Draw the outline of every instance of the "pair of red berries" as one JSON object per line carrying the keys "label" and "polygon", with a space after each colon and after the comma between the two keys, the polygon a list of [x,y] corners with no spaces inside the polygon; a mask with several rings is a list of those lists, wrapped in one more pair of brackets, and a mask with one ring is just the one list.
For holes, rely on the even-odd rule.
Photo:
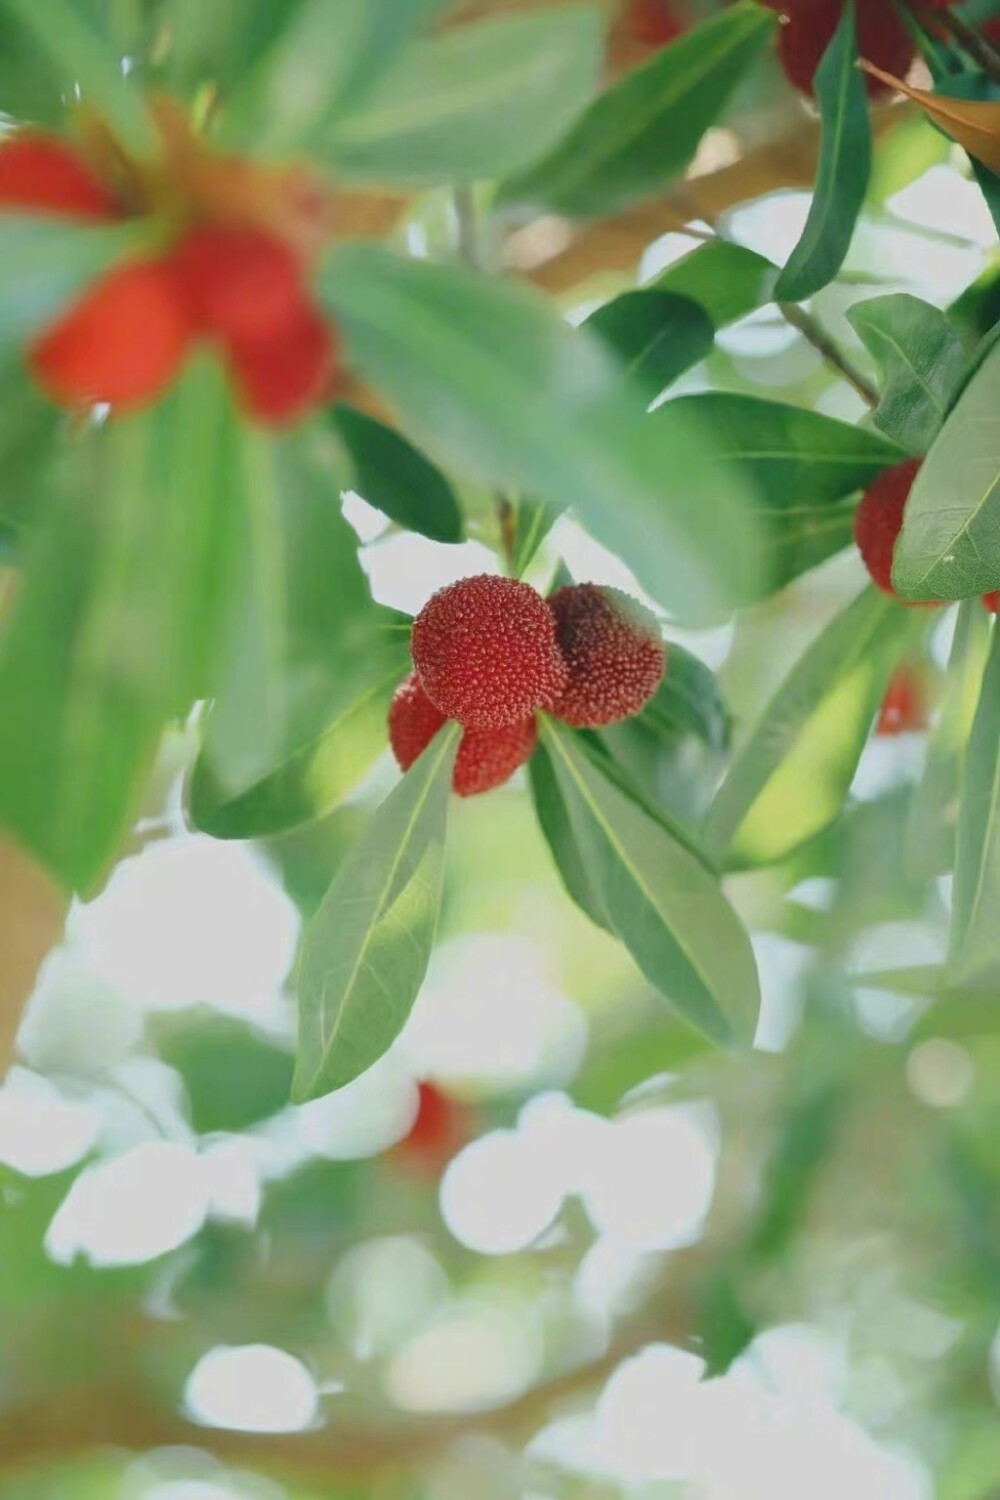
{"label": "pair of red berries", "polygon": [[[780,13],[783,21],[778,44],[779,57],[784,71],[792,84],[803,93],[812,94],[815,73],[843,17],[846,0],[762,0],[763,4]],[[959,0],[855,0],[858,55],[898,78],[904,78],[916,55],[916,48],[903,13],[946,11]],[[876,95],[885,91],[885,86],[869,77],[869,92]]]}
{"label": "pair of red berries", "polygon": [[589,584],[564,587],[548,601],[525,583],[488,574],[465,579],[436,593],[416,618],[411,638],[415,671],[398,689],[389,714],[390,741],[400,767],[408,770],[447,721],[456,721],[464,727],[452,784],[459,796],[477,795],[502,784],[531,757],[537,743],[536,713],[545,709],[575,728],[600,728],[634,716],[653,697],[663,677],[667,657],[658,624],[649,611],[621,591]]}
{"label": "pair of red berries", "polygon": [[[188,226],[165,254],[121,263],[101,278],[61,320],[42,334],[30,351],[29,362],[38,383],[56,403],[74,408],[105,402],[123,411],[153,403],[175,380],[193,346],[205,340],[222,349],[243,406],[254,419],[273,426],[289,422],[323,396],[332,383],[336,362],[335,338],[310,299],[303,262],[293,249],[279,238],[253,225],[203,222]],[[59,138],[25,132],[0,145],[0,209],[106,222],[126,217],[124,207],[79,154]]]}

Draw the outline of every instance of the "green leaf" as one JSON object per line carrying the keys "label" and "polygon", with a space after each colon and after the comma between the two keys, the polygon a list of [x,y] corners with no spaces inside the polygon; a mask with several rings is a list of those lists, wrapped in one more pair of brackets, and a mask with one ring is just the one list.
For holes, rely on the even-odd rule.
{"label": "green leaf", "polygon": [[27,527],[37,521],[46,499],[48,458],[63,418],[33,385],[18,352],[10,351],[7,362],[0,361],[0,519],[13,541]]}
{"label": "green leaf", "polygon": [[365,834],[346,859],[305,935],[298,979],[301,1034],[292,1097],[298,1104],[348,1084],[378,1060],[401,1032],[423,981],[435,936],[442,893],[447,815],[460,732],[457,725],[446,726],[375,813]]}
{"label": "green leaf", "polygon": [[304,144],[316,144],[333,123],[367,101],[369,95],[416,33],[449,7],[453,0],[284,0],[284,4],[252,7],[226,0],[218,17],[206,14],[219,8],[200,5],[197,0],[179,0],[187,21],[198,28],[200,45],[196,53],[210,77],[231,51],[236,36],[239,67],[229,66],[229,76],[236,85],[226,103],[222,124],[223,139],[259,150],[281,154]]}
{"label": "green leaf", "polygon": [[650,62],[627,75],[598,98],[546,159],[501,186],[501,204],[524,205],[573,217],[605,216],[665,187],[688,166],[706,130],[718,120],[737,85],[774,33],[775,17],[748,0],[741,0],[661,51]]}
{"label": "green leaf", "polygon": [[189,812],[194,825],[218,839],[243,839],[271,837],[303,823],[319,819],[336,810],[362,781],[387,747],[387,715],[394,691],[410,669],[408,638],[388,622],[363,657],[367,686],[358,685],[317,739],[298,750],[242,793],[229,797],[213,776],[209,758],[203,755],[196,764],[189,789]]}
{"label": "green leaf", "polygon": [[907,871],[916,876],[934,876],[953,868],[954,845],[967,745],[979,697],[990,640],[989,616],[978,598],[963,602],[959,610],[941,706],[929,736],[923,775],[913,795],[905,833],[904,855]]}
{"label": "green leaf", "polygon": [[892,294],[857,303],[848,312],[848,320],[878,364],[881,378],[881,401],[873,419],[879,428],[913,454],[924,455],[944,420],[952,393],[968,362],[961,333],[944,312],[908,294]]}
{"label": "green leaf", "polygon": [[122,141],[141,153],[150,154],[157,145],[155,132],[142,95],[123,73],[120,59],[110,41],[95,30],[86,14],[70,0],[0,0],[0,7],[33,38],[60,71],[67,98],[79,97],[100,112]]}
{"label": "green leaf", "polygon": [[598,926],[610,930],[609,921],[600,904],[572,818],[552,761],[544,743],[540,743],[529,762],[528,775],[535,809],[539,824],[567,893],[579,908]]}
{"label": "green leaf", "polygon": [[144,415],[118,421],[71,452],[25,554],[25,579],[0,647],[0,819],[66,886],[84,893],[92,889],[113,857],[133,817],[148,766],[166,721],[185,714],[211,685],[231,594],[226,542],[235,498],[226,482],[225,455],[233,445],[235,422],[222,371],[209,364],[196,366],[166,402]]}
{"label": "green leaf", "polygon": [[463,517],[457,496],[445,476],[402,436],[386,425],[349,406],[339,404],[329,415],[347,449],[354,468],[353,488],[370,504],[401,525],[433,540],[448,543],[462,541],[464,532]]}
{"label": "green leaf", "polygon": [[158,1057],[181,1074],[187,1091],[192,1125],[196,1133],[240,1132],[277,1113],[287,1104],[292,1075],[292,1059],[287,1052],[244,1024],[225,1017],[216,1016],[196,1022],[168,1023],[157,1040]]}
{"label": "green leaf", "polygon": [[663,823],[654,821],[592,763],[571,731],[543,719],[543,737],[600,910],[644,974],[684,1018],[716,1042],[727,1046],[752,1042],[759,1001],[755,962],[749,939],[714,878],[684,844],[672,838]]}
{"label": "green leaf", "polygon": [[65,118],[66,108],[60,85],[60,73],[51,58],[35,37],[8,15],[0,13],[0,105],[5,113],[18,120],[45,127],[60,126]]}
{"label": "green leaf", "polygon": [[373,246],[345,246],[330,262],[321,281],[322,299],[341,327],[355,366],[380,389],[430,453],[476,481],[574,509],[596,538],[618,552],[652,594],[686,618],[718,618],[732,597],[752,591],[756,539],[744,513],[739,485],[706,445],[695,422],[674,421],[669,434],[640,410],[621,371],[590,334],[569,328],[546,300],[528,288],[470,272],[406,260]]}
{"label": "green leaf", "polygon": [[786,678],[739,750],[715,798],[705,829],[706,847],[720,859],[728,852],[731,863],[750,865],[778,861],[827,827],[841,810],[876,711],[894,667],[911,640],[928,622],[870,586],[821,632]]}
{"label": "green leaf", "polygon": [[863,73],[858,69],[854,0],[848,0],[834,36],[816,72],[815,92],[822,119],[821,155],[809,216],[800,240],[779,277],[774,294],[778,301],[799,302],[814,294],[833,280],[844,263],[865,196],[871,171],[872,143],[867,91]]}
{"label": "green leaf", "polygon": [[340,173],[404,185],[430,185],[440,182],[465,183],[496,178],[534,160],[558,139],[593,95],[599,83],[603,49],[603,18],[599,7],[543,8],[536,13],[493,18],[457,27],[416,45],[384,75],[361,109],[348,115],[325,139],[326,154]]}
{"label": "green leaf", "polygon": [[0,342],[24,342],[43,331],[56,321],[88,285],[141,243],[141,227],[133,225],[107,225],[84,226],[50,217],[31,217],[0,215],[0,263],[4,267],[0,284]]}
{"label": "green leaf", "polygon": [[677,1073],[704,1057],[711,1049],[703,1033],[670,1016],[666,1023],[647,1024],[623,1037],[606,1039],[598,1036],[583,1071],[572,1083],[572,1098],[580,1108],[607,1115],[614,1114],[629,1091],[641,1087],[657,1075]]}
{"label": "green leaf", "polygon": [[994,628],[966,757],[956,839],[956,857],[947,970],[951,981],[961,984],[995,970],[1000,961],[1000,928],[996,920],[1000,886],[1000,633]]}
{"label": "green leaf", "polygon": [[698,248],[672,265],[655,280],[653,288],[693,300],[703,308],[718,330],[750,314],[772,301],[779,269],[769,260],[746,247],[723,240],[715,240]]}
{"label": "green leaf", "polygon": [[993,344],[951,411],[918,474],[906,506],[903,527],[894,552],[893,585],[902,597],[916,601],[961,599],[991,591],[1000,585],[1000,344]]}
{"label": "green leaf", "polygon": [[621,358],[631,379],[644,388],[650,401],[656,399],[675,379],[710,354],[714,343],[714,327],[707,313],[695,301],[660,291],[630,291],[601,307],[586,320],[585,326]]}
{"label": "green leaf", "polygon": [[562,512],[562,508],[552,504],[523,498],[516,503],[516,525],[513,554],[513,575],[519,578],[523,577],[538,551]]}
{"label": "green leaf", "polygon": [[712,392],[678,398],[659,408],[650,419],[663,429],[669,441],[674,427],[694,415],[714,455],[743,478],[754,505],[766,558],[755,592],[741,597],[746,604],[781,587],[846,546],[852,538],[856,495],[882,472],[905,458],[903,451],[880,435],[805,409],[750,396]]}

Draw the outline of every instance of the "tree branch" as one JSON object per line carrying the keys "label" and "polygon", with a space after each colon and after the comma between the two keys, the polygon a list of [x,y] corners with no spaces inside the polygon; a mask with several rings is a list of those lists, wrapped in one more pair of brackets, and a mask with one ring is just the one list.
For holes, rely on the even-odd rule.
{"label": "tree branch", "polygon": [[873,409],[878,406],[880,397],[877,390],[850,362],[839,347],[813,316],[797,304],[779,303],[778,308],[787,323],[797,330],[821,356],[826,364],[851,385],[868,406]]}

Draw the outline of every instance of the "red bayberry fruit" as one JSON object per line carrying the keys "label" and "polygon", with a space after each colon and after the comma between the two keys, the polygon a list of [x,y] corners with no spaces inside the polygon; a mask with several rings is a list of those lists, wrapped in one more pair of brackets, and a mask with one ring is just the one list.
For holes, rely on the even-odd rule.
{"label": "red bayberry fruit", "polygon": [[118,207],[112,195],[79,156],[60,138],[26,131],[0,143],[0,208],[82,217],[111,218],[117,215]]}
{"label": "red bayberry fruit", "polygon": [[688,31],[688,25],[684,18],[678,16],[670,0],[630,0],[627,16],[627,25],[632,36],[650,46],[666,46]]}
{"label": "red bayberry fruit", "polygon": [[43,389],[57,403],[74,407],[105,401],[121,409],[136,409],[154,400],[176,378],[194,335],[186,298],[168,264],[156,260],[124,264],[105,275],[66,316],[38,340],[30,354],[30,366]]}
{"label": "red bayberry fruit", "polygon": [[[812,94],[815,74],[843,15],[844,0],[763,0],[764,5],[782,13],[784,21],[778,41],[779,57],[787,77],[803,93]],[[901,7],[910,4],[909,0],[856,0],[858,55],[897,77],[904,77],[915,55],[915,46],[901,14]],[[958,0],[921,0],[920,6],[912,5],[912,10],[946,10]],[[867,78],[870,95],[885,93],[885,86],[875,79]]]}
{"label": "red bayberry fruit", "polygon": [[569,673],[567,686],[554,708],[556,715],[575,728],[595,728],[619,722],[638,713],[654,695],[664,676],[666,655],[659,625],[650,611],[620,590],[589,584],[562,587],[550,601],[556,624],[557,641]]}
{"label": "red bayberry fruit", "polygon": [[418,1168],[437,1172],[454,1156],[471,1134],[470,1110],[452,1099],[432,1083],[420,1082],[419,1087],[419,1100],[417,1116],[410,1132],[396,1147],[397,1160]]}
{"label": "red bayberry fruit", "polygon": [[337,345],[332,329],[309,304],[305,304],[291,323],[276,333],[265,338],[230,341],[228,348],[233,372],[245,406],[250,416],[267,425],[282,426],[292,422],[327,394],[337,362]]}
{"label": "red bayberry fruit", "polygon": [[886,593],[893,594],[892,571],[895,544],[902,526],[906,502],[922,462],[914,458],[885,471],[864,494],[855,514],[854,535],[868,572],[878,587]]}
{"label": "red bayberry fruit", "polygon": [[881,707],[875,733],[880,736],[892,736],[926,729],[928,721],[924,688],[920,674],[910,667],[905,666],[898,669],[892,679]]}
{"label": "red bayberry fruit", "polygon": [[982,596],[982,600],[983,604],[988,611],[996,616],[1000,610],[1000,590],[996,590],[988,593]]}
{"label": "red bayberry fruit", "polygon": [[[458,795],[466,797],[487,792],[501,785],[529,760],[537,744],[537,724],[533,717],[499,729],[465,729],[454,768],[453,789]],[[416,761],[448,720],[433,706],[414,672],[398,689],[390,709],[389,722],[390,741],[399,766],[405,771]]]}
{"label": "red bayberry fruit", "polygon": [[433,704],[446,716],[474,729],[500,728],[520,722],[555,702],[565,686],[566,672],[555,640],[555,620],[545,600],[532,587],[513,579],[481,574],[446,587],[433,596],[415,620],[412,638],[413,658],[422,686]]}
{"label": "red bayberry fruit", "polygon": [[176,248],[173,259],[202,329],[221,340],[252,341],[267,338],[298,322],[307,303],[301,264],[292,249],[280,240],[254,227],[203,226],[191,231]]}

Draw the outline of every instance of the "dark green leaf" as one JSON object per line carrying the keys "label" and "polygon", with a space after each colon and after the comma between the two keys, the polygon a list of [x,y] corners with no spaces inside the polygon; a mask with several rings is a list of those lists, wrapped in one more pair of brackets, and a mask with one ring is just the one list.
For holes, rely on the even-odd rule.
{"label": "dark green leaf", "polygon": [[956,838],[956,856],[948,962],[949,977],[959,985],[1000,967],[1000,925],[997,921],[997,904],[1000,899],[1000,631],[994,630],[966,756]]}
{"label": "dark green leaf", "polygon": [[373,816],[369,828],[346,859],[306,933],[298,977],[300,1031],[293,1097],[301,1103],[347,1084],[377,1061],[401,1032],[424,978],[437,926],[443,883],[446,824],[459,731],[455,725],[445,727]]}
{"label": "dark green leaf", "polygon": [[894,554],[893,585],[903,598],[922,601],[964,598],[991,591],[1000,585],[1000,344],[993,343],[952,410],[919,473],[906,506],[904,524]]}
{"label": "dark green leaf", "polygon": [[713,392],[677,398],[658,409],[651,418],[669,437],[675,425],[695,415],[715,456],[745,478],[767,555],[756,594],[743,596],[744,604],[775,590],[843,548],[852,539],[855,498],[878,474],[905,458],[904,452],[881,435],[802,408],[749,396]]}
{"label": "dark green leaf", "polygon": [[516,505],[516,527],[514,540],[513,573],[518,578],[523,577],[542,544],[561,514],[561,508],[555,505],[523,498]]}
{"label": "dark green leaf", "polygon": [[772,300],[779,269],[769,260],[746,247],[723,240],[717,240],[701,246],[669,267],[653,284],[655,289],[693,300],[703,308],[718,330],[754,312]]}
{"label": "dark green leaf", "polygon": [[61,124],[65,117],[66,107],[60,84],[60,73],[51,58],[32,33],[28,32],[7,14],[0,14],[0,108],[12,118],[39,126],[50,127]]}
{"label": "dark green leaf", "polygon": [[749,939],[714,878],[682,842],[672,838],[662,822],[655,821],[608,779],[584,751],[572,731],[543,720],[543,738],[596,899],[609,924],[647,978],[688,1021],[722,1046],[752,1041],[759,1001],[755,962]]}
{"label": "dark green leaf", "polygon": [[322,297],[342,328],[356,366],[383,391],[428,449],[478,481],[573,508],[597,538],[619,552],[651,593],[688,618],[718,617],[735,593],[747,596],[755,564],[754,534],[744,512],[738,482],[709,450],[694,422],[675,419],[668,433],[645,416],[631,395],[625,377],[590,335],[568,327],[545,300],[523,286],[405,259],[373,246],[344,247],[328,266],[321,284]]}
{"label": "dark green leaf", "polygon": [[48,457],[63,418],[32,384],[19,352],[9,351],[10,357],[5,363],[0,362],[0,521],[7,529],[12,541],[29,526],[36,523],[44,506],[47,484]]}
{"label": "dark green leaf", "polygon": [[361,109],[342,119],[325,141],[328,156],[340,173],[402,184],[466,183],[499,177],[534,160],[558,139],[594,94],[601,76],[603,27],[600,9],[592,7],[540,8],[539,12],[492,18],[455,28],[413,47],[384,75]]}
{"label": "dark green leaf", "polygon": [[331,418],[349,453],[354,469],[353,488],[367,501],[392,520],[435,541],[457,542],[463,539],[463,518],[457,497],[444,475],[402,436],[384,424],[349,406],[340,405],[331,412]]}
{"label": "dark green leaf", "polygon": [[836,32],[816,72],[815,91],[822,119],[822,141],[820,161],[810,213],[801,238],[778,279],[774,295],[779,301],[797,302],[806,299],[833,280],[845,260],[866,193],[871,170],[872,144],[867,91],[864,76],[858,68],[854,0],[848,0]]}
{"label": "dark green leaf", "polygon": [[132,225],[81,226],[51,217],[38,218],[4,215],[0,220],[0,263],[4,267],[0,284],[0,343],[24,342],[53,324],[89,284],[141,242],[142,229]]}
{"label": "dark green leaf", "polygon": [[876,711],[897,661],[926,621],[871,586],[821,632],[786,678],[739,750],[714,801],[704,830],[707,847],[720,859],[728,852],[735,863],[757,864],[778,860],[823,830],[840,813]]}
{"label": "dark green leaf", "polygon": [[873,419],[878,427],[914,454],[924,455],[945,417],[951,394],[966,365],[967,356],[961,335],[946,314],[910,294],[895,294],[859,302],[848,311],[849,321],[879,366],[881,378],[880,403]]}
{"label": "dark green leaf", "polygon": [[660,291],[630,291],[601,307],[586,320],[586,327],[601,338],[623,361],[630,377],[644,389],[650,402],[657,398],[676,378],[708,355],[714,345],[714,327],[707,313],[695,301]]}
{"label": "dark green leaf", "polygon": [[733,91],[773,34],[775,18],[749,0],[741,0],[661,51],[650,62],[628,74],[599,97],[547,158],[501,187],[500,203],[531,206],[579,218],[608,214],[665,187],[688,166],[705,131],[719,119]]}
{"label": "dark green leaf", "polygon": [[287,1104],[292,1074],[291,1055],[244,1024],[216,1015],[200,1022],[166,1025],[156,1048],[161,1059],[180,1073],[186,1086],[193,1128],[201,1134],[242,1131],[278,1112]]}
{"label": "dark green leaf", "polygon": [[568,807],[545,744],[540,744],[529,763],[529,779],[536,813],[539,823],[567,892],[579,908],[598,926],[609,928],[608,920],[602,911]]}

